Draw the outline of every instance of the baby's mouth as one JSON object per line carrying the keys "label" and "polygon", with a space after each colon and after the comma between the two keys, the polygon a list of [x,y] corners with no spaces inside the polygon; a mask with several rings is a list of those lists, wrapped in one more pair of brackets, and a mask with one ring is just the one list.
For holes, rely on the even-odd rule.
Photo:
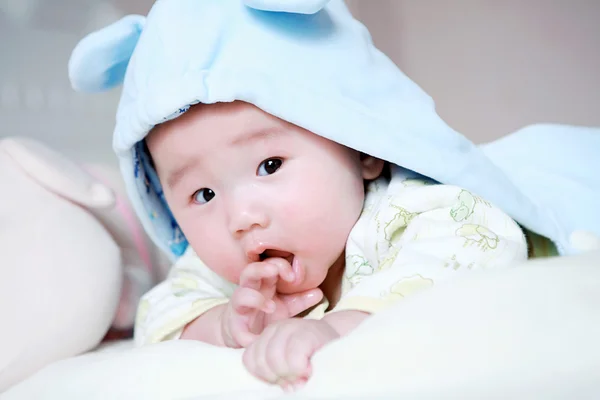
{"label": "baby's mouth", "polygon": [[294,255],[292,253],[284,251],[271,249],[267,249],[262,253],[259,256],[260,261],[263,261],[269,258],[281,258],[285,259],[292,265],[294,259]]}
{"label": "baby's mouth", "polygon": [[[304,280],[305,276],[305,272],[304,268],[301,264],[299,259],[292,253],[280,250],[271,249],[267,249],[259,255],[259,260],[263,261],[269,258],[281,258],[285,259],[289,263],[292,268],[292,271],[294,275],[293,282],[287,282],[295,286],[301,284]],[[294,293],[289,291],[290,289],[288,288],[288,293]]]}

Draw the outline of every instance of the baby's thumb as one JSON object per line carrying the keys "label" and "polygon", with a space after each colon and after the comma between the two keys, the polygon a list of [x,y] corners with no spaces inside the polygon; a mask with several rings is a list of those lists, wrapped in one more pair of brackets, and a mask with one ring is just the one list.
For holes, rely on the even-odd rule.
{"label": "baby's thumb", "polygon": [[317,288],[298,293],[282,295],[279,297],[286,306],[288,310],[289,316],[292,317],[318,304],[323,298],[323,294],[321,290]]}
{"label": "baby's thumb", "polygon": [[235,334],[235,339],[234,337],[235,343],[239,346],[227,346],[229,347],[234,348],[243,347],[241,348],[246,348],[252,344],[258,337],[259,335],[254,334],[248,331],[240,331]]}

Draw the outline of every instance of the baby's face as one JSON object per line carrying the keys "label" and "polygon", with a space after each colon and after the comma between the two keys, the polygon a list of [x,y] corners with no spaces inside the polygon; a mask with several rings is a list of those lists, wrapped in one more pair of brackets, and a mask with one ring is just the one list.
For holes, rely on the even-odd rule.
{"label": "baby's face", "polygon": [[237,285],[242,269],[252,262],[275,256],[286,258],[297,267],[295,283],[280,282],[277,289],[282,293],[292,293],[317,287],[323,282],[331,266],[342,256],[349,233],[361,213],[364,199],[363,179],[372,179],[380,173],[382,163],[360,157],[359,153],[274,117],[247,103],[236,102],[194,106],[183,116],[159,126],[149,135],[147,142],[168,203],[183,232],[200,259],[219,275]]}

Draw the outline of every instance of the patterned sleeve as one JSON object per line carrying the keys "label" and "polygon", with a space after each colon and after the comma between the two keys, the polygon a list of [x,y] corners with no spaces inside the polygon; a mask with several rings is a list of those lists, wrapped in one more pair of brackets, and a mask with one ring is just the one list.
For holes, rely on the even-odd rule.
{"label": "patterned sleeve", "polygon": [[166,280],[159,284],[143,296],[138,307],[135,325],[134,338],[136,346],[140,346],[179,338],[185,326],[205,312],[217,306],[228,302],[235,288],[233,284],[226,281],[210,270],[197,256],[190,247],[173,267]]}
{"label": "patterned sleeve", "polygon": [[527,246],[523,232],[515,221],[498,208],[481,198],[458,187],[439,184],[411,175],[406,170],[396,169],[389,185],[380,185],[376,182],[371,188],[363,214],[351,233],[346,252],[346,268],[342,291],[343,295],[334,311],[351,309],[369,312],[374,312],[416,292],[432,286],[437,282],[477,269],[506,267],[527,258]]}

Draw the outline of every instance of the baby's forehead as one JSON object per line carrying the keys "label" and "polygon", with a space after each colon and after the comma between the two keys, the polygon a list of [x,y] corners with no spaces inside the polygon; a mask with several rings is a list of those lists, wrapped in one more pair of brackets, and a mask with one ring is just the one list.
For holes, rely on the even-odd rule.
{"label": "baby's forehead", "polygon": [[152,148],[152,142],[163,141],[165,136],[169,136],[169,141],[181,139],[186,140],[190,139],[204,141],[214,142],[224,141],[229,144],[236,145],[246,144],[259,139],[268,139],[288,133],[299,128],[268,113],[251,104],[240,101],[236,101],[228,103],[200,104],[191,106],[188,110],[177,117],[155,126],[147,136],[147,140]]}
{"label": "baby's forehead", "polygon": [[234,150],[268,142],[272,140],[284,140],[295,135],[300,128],[273,116],[248,103],[237,101],[230,103],[200,104],[193,106],[179,116],[155,126],[146,137],[147,148],[152,156],[160,158],[168,156],[171,160],[173,154],[193,156],[195,151],[205,152]]}

